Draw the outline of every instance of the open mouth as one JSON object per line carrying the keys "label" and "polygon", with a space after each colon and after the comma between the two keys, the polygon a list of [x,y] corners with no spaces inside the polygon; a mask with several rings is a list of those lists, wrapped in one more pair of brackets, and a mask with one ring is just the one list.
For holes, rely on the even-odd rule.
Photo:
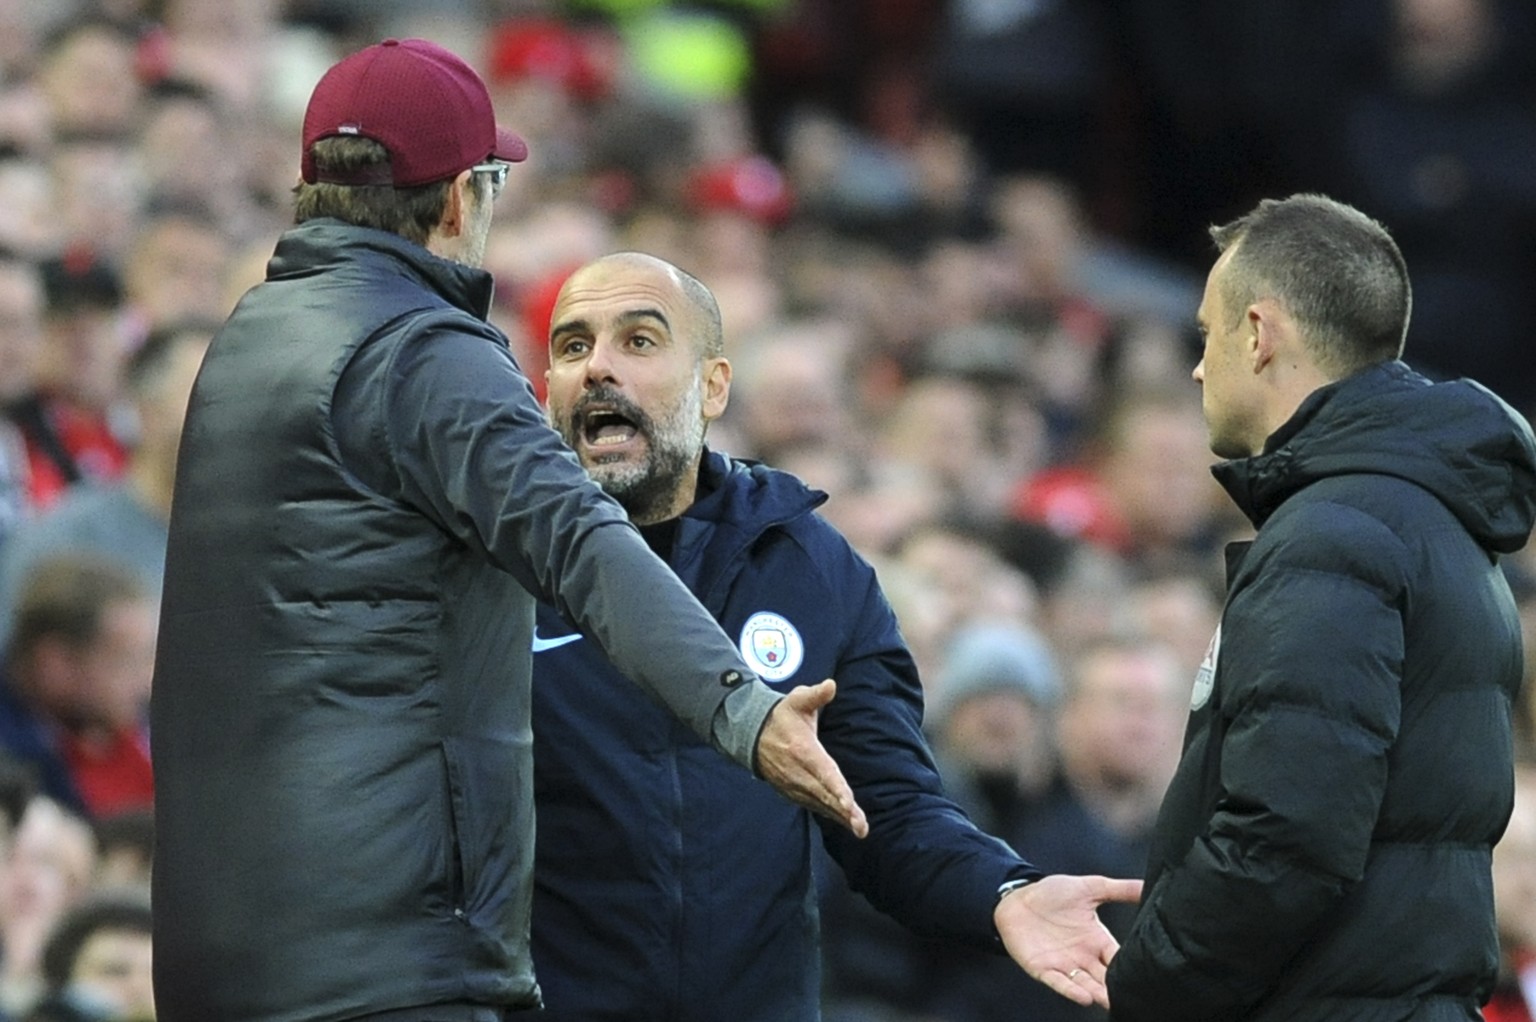
{"label": "open mouth", "polygon": [[583,416],[582,429],[582,437],[586,444],[593,447],[615,446],[626,443],[639,435],[639,428],[631,419],[619,412],[611,409],[593,409]]}

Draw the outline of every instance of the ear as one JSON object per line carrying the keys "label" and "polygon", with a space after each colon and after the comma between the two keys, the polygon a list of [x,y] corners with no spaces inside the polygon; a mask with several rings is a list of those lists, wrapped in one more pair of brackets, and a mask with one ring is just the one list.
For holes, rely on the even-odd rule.
{"label": "ear", "polygon": [[1247,335],[1246,340],[1255,375],[1264,370],[1278,355],[1282,342],[1282,331],[1287,327],[1279,305],[1270,299],[1261,299],[1248,307],[1246,314]]}
{"label": "ear", "polygon": [[702,408],[704,417],[708,422],[718,419],[725,411],[728,404],[732,372],[731,363],[725,357],[715,357],[705,361],[702,375],[703,397]]}
{"label": "ear", "polygon": [[445,238],[453,238],[462,234],[465,225],[467,200],[466,189],[473,186],[472,175],[469,170],[464,170],[454,179],[449,187],[444,212],[436,233]]}

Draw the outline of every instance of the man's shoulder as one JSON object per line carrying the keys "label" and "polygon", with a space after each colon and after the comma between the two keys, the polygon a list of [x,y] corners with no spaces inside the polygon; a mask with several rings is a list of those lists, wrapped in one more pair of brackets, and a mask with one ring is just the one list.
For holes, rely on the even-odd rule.
{"label": "man's shoulder", "polygon": [[1429,537],[1422,511],[1435,504],[1434,498],[1406,482],[1376,477],[1371,479],[1338,477],[1314,484],[1292,498],[1260,529],[1244,561],[1243,574],[1296,577],[1305,574],[1352,578],[1389,592],[1398,590],[1413,577],[1413,550]]}
{"label": "man's shoulder", "polygon": [[1259,533],[1259,539],[1283,539],[1316,547],[1344,544],[1354,548],[1377,543],[1399,546],[1412,532],[1454,520],[1454,514],[1430,490],[1411,480],[1387,473],[1355,472],[1330,476],[1310,483],[1285,502]]}

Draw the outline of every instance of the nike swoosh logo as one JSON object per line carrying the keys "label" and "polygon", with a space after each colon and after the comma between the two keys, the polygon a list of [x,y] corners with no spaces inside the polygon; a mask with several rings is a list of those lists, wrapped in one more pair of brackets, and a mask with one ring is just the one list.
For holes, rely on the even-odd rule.
{"label": "nike swoosh logo", "polygon": [[536,628],[530,645],[533,653],[539,653],[581,640],[584,636],[580,633],[575,633],[549,638],[540,636]]}

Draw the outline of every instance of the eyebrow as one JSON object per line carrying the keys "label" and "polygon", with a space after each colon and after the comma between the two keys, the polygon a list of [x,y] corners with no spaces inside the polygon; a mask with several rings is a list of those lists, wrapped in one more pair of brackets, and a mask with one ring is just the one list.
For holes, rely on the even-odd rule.
{"label": "eyebrow", "polygon": [[[631,325],[640,321],[654,321],[664,328],[670,336],[672,327],[665,313],[658,309],[650,308],[642,308],[628,311],[620,315],[617,320],[619,325]],[[592,333],[592,324],[588,319],[578,318],[551,325],[549,340],[553,341],[567,333],[576,332]]]}
{"label": "eyebrow", "polygon": [[643,320],[654,320],[670,333],[672,328],[670,322],[664,312],[658,309],[650,308],[643,308],[629,311],[621,315],[617,321],[621,324],[628,325]]}

